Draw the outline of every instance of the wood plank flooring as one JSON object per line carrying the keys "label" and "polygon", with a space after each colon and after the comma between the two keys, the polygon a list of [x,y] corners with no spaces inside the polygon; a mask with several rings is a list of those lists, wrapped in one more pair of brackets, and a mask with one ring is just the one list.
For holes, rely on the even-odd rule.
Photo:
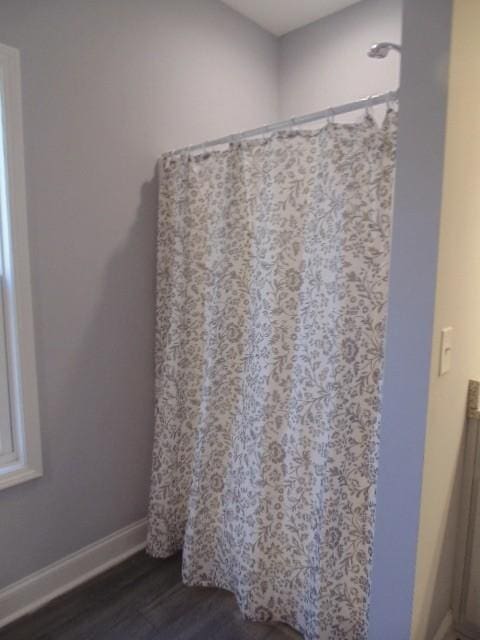
{"label": "wood plank flooring", "polygon": [[165,560],[152,559],[142,552],[72,591],[53,601],[41,609],[0,630],[0,640],[301,640],[301,636],[285,625],[270,625],[246,622],[242,619],[233,596],[227,592],[218,589],[185,587],[181,581],[181,560],[179,556]]}

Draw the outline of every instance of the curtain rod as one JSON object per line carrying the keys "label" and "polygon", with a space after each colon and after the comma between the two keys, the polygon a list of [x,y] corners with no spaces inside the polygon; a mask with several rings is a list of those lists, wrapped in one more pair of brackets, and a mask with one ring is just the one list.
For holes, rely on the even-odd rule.
{"label": "curtain rod", "polygon": [[301,126],[320,119],[329,118],[365,108],[366,109],[373,106],[393,102],[398,100],[398,90],[363,98],[357,101],[329,108],[318,112],[296,117],[292,117],[286,120],[252,129],[243,132],[222,137],[202,143],[196,144],[170,151],[165,155],[175,155],[188,152],[203,151],[210,147],[232,143],[248,138],[273,132],[293,126]]}

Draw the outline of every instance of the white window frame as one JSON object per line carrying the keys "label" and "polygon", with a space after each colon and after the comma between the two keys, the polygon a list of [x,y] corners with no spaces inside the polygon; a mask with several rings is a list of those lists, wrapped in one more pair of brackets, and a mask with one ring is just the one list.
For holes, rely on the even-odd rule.
{"label": "white window frame", "polygon": [[34,338],[26,199],[21,94],[20,55],[18,50],[0,44],[0,165],[0,195],[1,249],[3,273],[0,280],[0,293],[3,297],[3,305],[8,367],[8,381],[13,452],[0,458],[0,490],[41,476],[43,472],[40,433],[37,375]]}

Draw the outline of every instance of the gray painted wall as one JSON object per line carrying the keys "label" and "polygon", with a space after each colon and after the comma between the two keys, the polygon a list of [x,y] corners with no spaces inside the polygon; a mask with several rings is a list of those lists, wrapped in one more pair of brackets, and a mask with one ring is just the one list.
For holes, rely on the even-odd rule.
{"label": "gray painted wall", "polygon": [[0,3],[0,42],[21,50],[28,208],[31,242],[34,310],[45,477],[0,493],[0,588],[145,515],[152,435],[152,365],[154,240],[156,205],[154,162],[162,151],[277,119],[277,42],[259,28],[215,0],[5,0]]}
{"label": "gray painted wall", "polygon": [[[480,277],[480,254],[477,246],[480,236],[480,188],[478,177],[480,162],[480,130],[478,118],[478,105],[480,98],[480,42],[478,37],[480,21],[480,2],[476,0],[454,0],[445,160],[433,343],[430,374],[429,401],[423,475],[412,631],[412,640],[423,640],[432,638],[452,606],[459,520],[464,468],[464,439],[467,433],[465,418],[466,397],[469,379],[479,379],[480,373],[480,298],[478,294],[478,284]],[[452,368],[446,375],[439,376],[440,345],[442,328],[453,326],[455,335]],[[472,562],[470,577],[475,585],[477,572],[480,579],[480,565]],[[478,589],[470,589],[476,607],[480,605]]]}
{"label": "gray painted wall", "polygon": [[438,248],[438,239],[442,194],[448,74],[451,24],[451,0],[405,0],[399,136],[391,266],[389,313],[380,451],[380,466],[375,543],[370,640],[408,640],[410,633],[427,410]]}

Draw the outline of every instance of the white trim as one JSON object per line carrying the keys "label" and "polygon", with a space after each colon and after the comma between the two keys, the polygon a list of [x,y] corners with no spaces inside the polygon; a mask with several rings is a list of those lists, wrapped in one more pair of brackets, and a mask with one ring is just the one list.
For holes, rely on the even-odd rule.
{"label": "white trim", "polygon": [[439,627],[432,640],[450,640],[453,632],[453,614],[451,610],[446,613],[446,615]]}
{"label": "white trim", "polygon": [[57,597],[122,561],[145,547],[147,527],[147,519],[142,519],[48,566],[5,588],[0,591],[0,628],[35,610]]}
{"label": "white trim", "polygon": [[2,230],[1,252],[3,256],[5,320],[7,339],[7,352],[15,460],[0,469],[0,489],[41,476],[43,471],[41,449],[36,360],[35,353],[26,201],[20,67],[20,55],[18,50],[0,44],[0,84],[1,114],[4,119],[3,124],[5,157],[0,157],[0,169],[6,178],[3,184],[3,205],[0,209]]}

